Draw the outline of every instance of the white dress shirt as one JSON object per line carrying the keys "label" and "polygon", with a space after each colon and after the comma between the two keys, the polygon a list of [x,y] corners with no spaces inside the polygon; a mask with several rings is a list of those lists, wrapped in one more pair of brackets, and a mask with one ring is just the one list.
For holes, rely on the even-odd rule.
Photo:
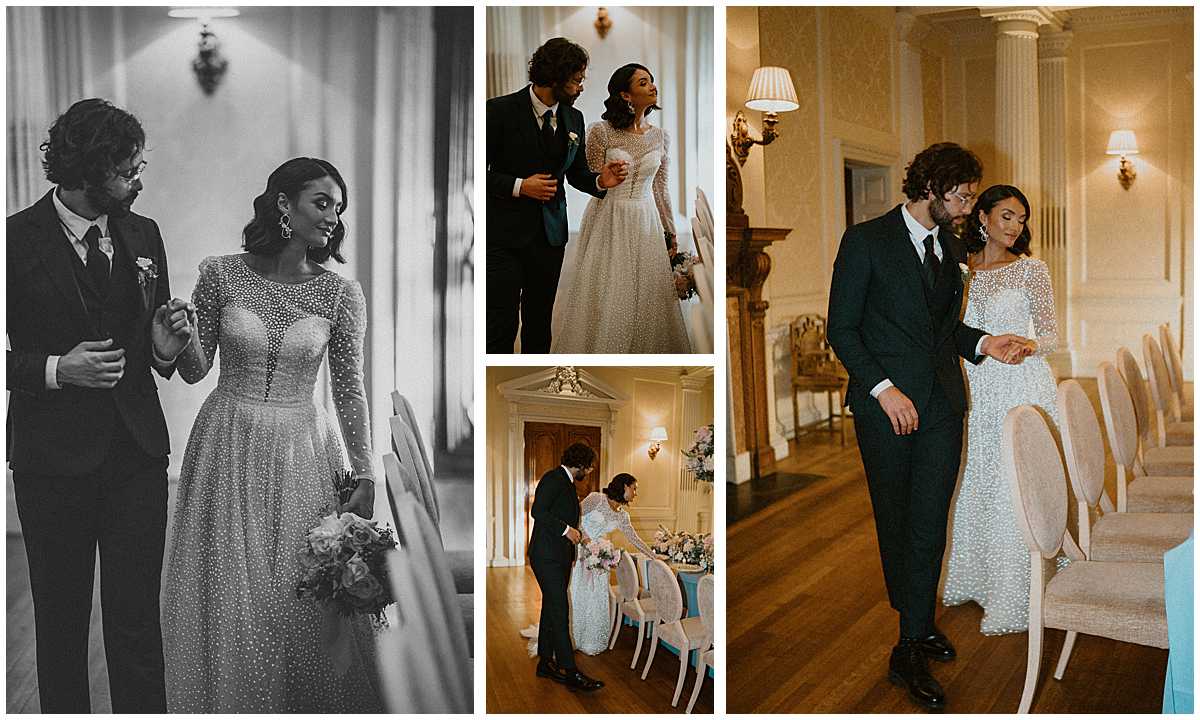
{"label": "white dress shirt", "polygon": [[[939,234],[940,228],[936,223],[932,229],[924,227],[908,210],[906,204],[901,204],[901,214],[909,233],[910,241],[916,250],[920,263],[924,264],[925,256],[924,239],[932,234],[934,237],[933,250],[940,263],[945,257]],[[885,390],[894,386],[890,379],[885,378],[870,390],[870,394],[876,398]],[[976,355],[982,355],[981,347],[988,335],[983,335],[976,347]]]}
{"label": "white dress shirt", "polygon": [[[51,197],[61,226],[73,249],[86,267],[88,248],[83,239],[92,224],[100,227],[99,249],[109,258],[110,272],[114,253],[114,247],[108,231],[108,215],[103,214],[92,220],[80,216],[68,208],[60,199],[57,187]],[[60,356],[51,354],[47,359],[45,369],[45,387],[49,390],[57,390],[61,388],[57,381],[57,368]]]}

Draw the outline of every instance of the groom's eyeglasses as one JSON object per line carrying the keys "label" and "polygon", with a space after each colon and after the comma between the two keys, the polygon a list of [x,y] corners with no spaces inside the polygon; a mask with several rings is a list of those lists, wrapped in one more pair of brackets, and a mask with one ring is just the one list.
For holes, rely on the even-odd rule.
{"label": "groom's eyeglasses", "polygon": [[132,183],[139,179],[143,173],[147,165],[147,161],[142,161],[136,166],[127,170],[117,172],[117,177],[119,178],[127,183]]}
{"label": "groom's eyeglasses", "polygon": [[974,193],[961,193],[954,191],[949,192],[946,196],[956,198],[961,204],[966,205],[976,198]]}

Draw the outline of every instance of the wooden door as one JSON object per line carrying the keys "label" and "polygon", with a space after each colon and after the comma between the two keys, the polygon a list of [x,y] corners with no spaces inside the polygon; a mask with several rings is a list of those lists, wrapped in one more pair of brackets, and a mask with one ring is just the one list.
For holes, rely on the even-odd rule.
{"label": "wooden door", "polygon": [[599,490],[599,469],[601,465],[601,431],[599,427],[539,422],[526,422],[524,428],[524,468],[526,479],[525,511],[526,515],[527,539],[533,523],[529,515],[537,484],[543,474],[560,466],[563,451],[572,444],[580,441],[596,452],[595,470],[581,481],[574,484],[577,495],[580,500],[591,492]]}

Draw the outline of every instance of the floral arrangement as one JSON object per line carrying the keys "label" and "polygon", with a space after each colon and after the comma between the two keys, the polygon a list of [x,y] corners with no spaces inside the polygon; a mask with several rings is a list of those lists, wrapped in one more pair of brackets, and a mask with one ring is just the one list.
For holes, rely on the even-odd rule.
{"label": "floral arrangement", "polygon": [[394,601],[387,575],[387,554],[398,546],[391,528],[379,528],[376,521],[367,520],[352,513],[332,513],[323,518],[320,524],[308,533],[306,544],[300,553],[302,573],[296,588],[297,597],[343,616],[369,615],[377,627],[385,625],[384,609]]}
{"label": "floral arrangement", "polygon": [[686,469],[694,474],[698,480],[710,483],[714,481],[714,465],[713,461],[714,449],[714,427],[712,423],[698,428],[695,432],[692,445],[681,453],[686,457],[685,465]]}
{"label": "floral arrangement", "polygon": [[596,575],[606,575],[617,566],[619,559],[619,552],[610,540],[604,538],[596,540],[589,540],[584,546],[586,554],[584,561],[585,569]]}
{"label": "floral arrangement", "polygon": [[686,300],[696,295],[696,287],[693,267],[703,261],[686,251],[678,250],[670,256],[670,258],[676,291],[680,300]]}
{"label": "floral arrangement", "polygon": [[713,538],[711,534],[701,534],[695,535],[685,532],[672,532],[660,525],[655,532],[652,548],[655,552],[676,563],[696,565],[706,572],[712,572],[714,568]]}

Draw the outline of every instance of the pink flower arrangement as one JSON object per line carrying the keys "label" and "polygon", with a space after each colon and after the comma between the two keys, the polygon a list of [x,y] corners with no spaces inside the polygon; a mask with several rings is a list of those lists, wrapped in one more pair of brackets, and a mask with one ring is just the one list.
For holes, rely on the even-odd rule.
{"label": "pink flower arrangement", "polygon": [[686,469],[694,474],[698,480],[710,483],[714,481],[714,427],[711,423],[697,429],[694,434],[693,443],[690,448],[680,452],[686,457],[685,464]]}
{"label": "pink flower arrangement", "polygon": [[364,519],[352,513],[335,513],[323,517],[321,523],[308,533],[306,545],[299,554],[302,572],[296,588],[297,597],[344,616],[361,614],[370,616],[377,625],[385,624],[384,609],[393,602],[387,571],[387,554],[397,546],[392,529],[378,527],[377,522]]}
{"label": "pink flower arrangement", "polygon": [[605,575],[617,566],[619,559],[619,553],[613,544],[606,537],[596,540],[591,540],[584,545],[586,556],[584,560],[585,568],[596,575]]}

